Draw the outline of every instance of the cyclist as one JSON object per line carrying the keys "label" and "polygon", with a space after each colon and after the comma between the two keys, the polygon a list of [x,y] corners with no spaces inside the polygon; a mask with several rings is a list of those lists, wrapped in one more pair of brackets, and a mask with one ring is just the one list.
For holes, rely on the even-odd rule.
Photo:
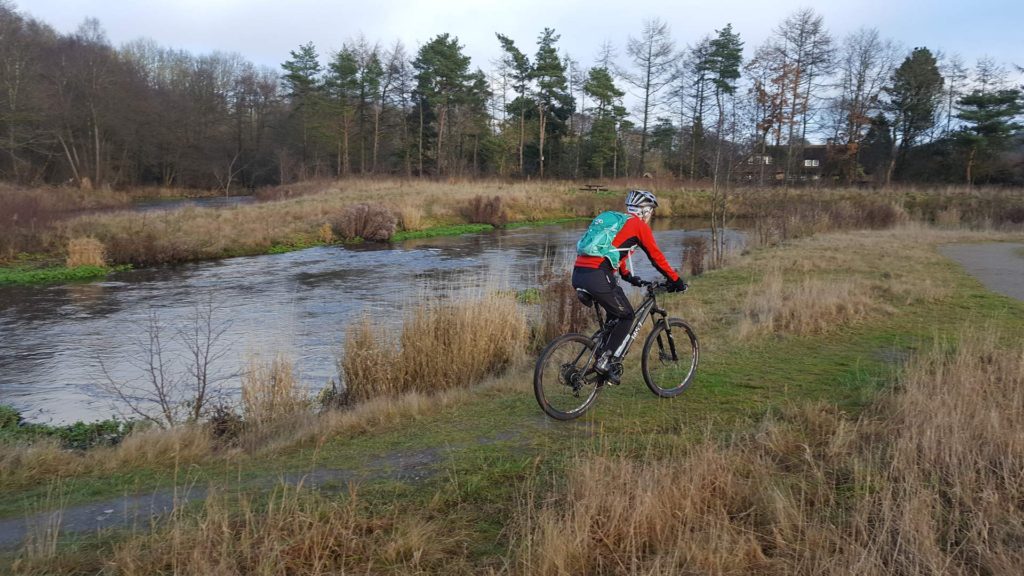
{"label": "cyclist", "polygon": [[[668,292],[684,292],[688,287],[681,275],[670,266],[655,241],[649,222],[658,204],[655,194],[644,190],[630,190],[626,197],[625,204],[627,213],[624,220],[613,216],[623,216],[617,213],[612,214],[613,218],[596,217],[588,231],[588,237],[600,222],[607,220],[613,226],[622,225],[612,237],[610,250],[628,257],[590,255],[579,248],[572,275],[573,288],[585,290],[605,309],[609,317],[617,320],[598,356],[595,371],[617,383],[617,372],[611,368],[621,360],[626,339],[634,317],[634,310],[614,276],[617,269],[623,280],[639,287],[643,281],[630,270],[628,256],[638,247],[642,249],[657,271],[668,279]],[[619,261],[617,268],[612,259]]]}

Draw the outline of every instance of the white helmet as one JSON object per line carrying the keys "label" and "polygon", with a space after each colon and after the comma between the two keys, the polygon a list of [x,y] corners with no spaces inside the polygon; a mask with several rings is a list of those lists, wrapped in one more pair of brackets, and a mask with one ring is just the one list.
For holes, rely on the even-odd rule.
{"label": "white helmet", "polygon": [[625,203],[628,212],[643,217],[649,215],[658,205],[655,195],[648,191],[635,189],[628,192]]}

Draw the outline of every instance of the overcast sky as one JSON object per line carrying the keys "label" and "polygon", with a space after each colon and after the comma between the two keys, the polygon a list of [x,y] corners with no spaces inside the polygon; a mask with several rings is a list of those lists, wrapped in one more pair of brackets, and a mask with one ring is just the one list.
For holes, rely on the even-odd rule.
{"label": "overcast sky", "polygon": [[731,22],[744,41],[748,58],[781,20],[799,8],[810,7],[823,16],[826,26],[836,40],[861,27],[873,27],[908,48],[920,46],[962,56],[969,65],[986,55],[1005,65],[1024,65],[1024,0],[917,0],[827,0],[816,3],[798,0],[717,1],[591,0],[383,0],[353,1],[275,0],[13,0],[22,12],[44,21],[62,32],[73,32],[86,17],[97,17],[114,45],[140,38],[151,38],[159,44],[200,54],[215,51],[240,53],[252,62],[277,68],[300,44],[313,41],[325,62],[329,53],[360,33],[387,46],[400,38],[413,55],[418,46],[440,33],[448,32],[459,38],[476,67],[489,71],[500,50],[494,32],[510,35],[524,51],[533,56],[538,34],[546,25],[562,35],[557,47],[585,66],[591,66],[602,43],[609,40],[621,53],[629,35],[637,36],[645,19],[657,17],[670,24],[677,46],[689,45]]}

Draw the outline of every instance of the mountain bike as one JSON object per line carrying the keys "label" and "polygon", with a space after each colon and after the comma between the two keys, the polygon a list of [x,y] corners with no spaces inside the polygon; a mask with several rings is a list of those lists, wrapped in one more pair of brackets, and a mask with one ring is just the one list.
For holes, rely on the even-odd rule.
{"label": "mountain bike", "polygon": [[657,305],[657,294],[668,291],[665,283],[642,282],[647,294],[636,310],[622,359],[613,365],[609,377],[598,373],[594,367],[600,350],[617,322],[615,318],[608,319],[601,306],[586,291],[577,289],[577,295],[584,306],[594,307],[598,324],[601,328],[590,337],[577,333],[564,334],[553,339],[540,354],[534,370],[534,390],[537,401],[545,413],[558,420],[569,420],[579,417],[591,406],[602,389],[619,378],[623,369],[621,363],[645,322],[650,318],[654,326],[644,341],[641,363],[641,371],[647,387],[660,398],[673,398],[686,390],[693,381],[699,361],[699,345],[697,335],[683,319],[668,317],[667,311]]}

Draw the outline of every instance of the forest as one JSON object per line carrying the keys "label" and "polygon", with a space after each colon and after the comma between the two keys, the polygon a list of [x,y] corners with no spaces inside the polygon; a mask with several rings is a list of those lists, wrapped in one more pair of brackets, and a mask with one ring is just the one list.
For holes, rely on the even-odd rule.
{"label": "forest", "polygon": [[19,185],[73,185],[81,188],[155,186],[217,190],[229,194],[263,186],[356,175],[441,178],[602,179],[645,176],[758,185],[1023,184],[1024,180],[1021,67],[984,58],[972,64],[938,46],[906,48],[868,28],[837,38],[813,9],[802,9],[780,19],[763,45],[747,48],[740,32],[727,23],[702,38],[677,39],[663,20],[640,21],[621,47],[605,42],[594,61],[585,63],[559,49],[559,32],[544,27],[534,39],[514,39],[496,31],[494,41],[503,55],[483,68],[473,65],[458,38],[443,32],[430,39],[347,39],[331,52],[307,42],[283,56],[279,69],[256,65],[241,55],[216,52],[198,55],[141,39],[114,47],[97,19],[87,19],[75,32],[64,35],[6,2],[0,4],[0,180]]}

